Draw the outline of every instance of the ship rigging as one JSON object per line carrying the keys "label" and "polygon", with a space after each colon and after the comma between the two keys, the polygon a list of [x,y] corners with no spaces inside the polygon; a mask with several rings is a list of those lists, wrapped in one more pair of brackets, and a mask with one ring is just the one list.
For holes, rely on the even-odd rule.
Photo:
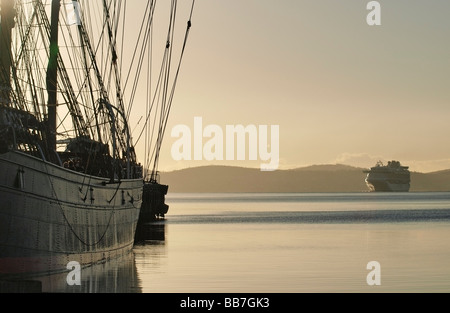
{"label": "ship rigging", "polygon": [[[122,255],[131,250],[143,201],[144,185],[156,182],[160,150],[190,29],[195,0],[185,4],[188,19],[179,51],[175,48],[178,35],[179,4],[176,0],[160,3],[155,0],[130,4],[120,0],[51,0],[1,0],[0,6],[0,170],[3,175],[0,181],[0,274],[65,270],[68,262],[77,261],[84,266]],[[145,166],[138,161],[137,142],[144,143]],[[144,105],[146,109],[143,117],[144,125],[132,127]],[[142,16],[139,31],[135,30],[138,17]],[[157,29],[156,19],[166,25]],[[155,78],[152,72],[154,68],[160,68]],[[161,59],[154,51],[161,48]],[[135,144],[133,134],[137,129],[138,135]],[[157,38],[162,38],[163,44],[157,43]],[[166,14],[160,13],[164,8],[168,9]]]}

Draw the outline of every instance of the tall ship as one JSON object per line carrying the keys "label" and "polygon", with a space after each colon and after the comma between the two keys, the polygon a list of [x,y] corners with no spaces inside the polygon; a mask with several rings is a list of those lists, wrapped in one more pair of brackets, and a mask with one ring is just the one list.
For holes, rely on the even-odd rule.
{"label": "tall ship", "polygon": [[402,166],[399,161],[393,161],[389,161],[387,165],[385,165],[380,161],[373,167],[369,170],[364,171],[367,175],[365,180],[367,185],[371,191],[394,192],[408,192],[410,188],[410,172],[407,166]]}
{"label": "tall ship", "polygon": [[[155,66],[150,63],[156,1],[133,1],[133,5],[143,6],[130,15],[125,13],[125,1],[101,0],[0,0],[0,262],[0,278],[16,275],[67,271],[69,263],[77,262],[81,268],[131,253],[144,195],[144,187],[154,175],[175,86],[184,46],[174,76],[171,65],[175,54],[173,46],[176,2],[172,1],[167,18],[167,33],[162,50],[161,72],[157,74],[156,86],[150,90],[149,75],[142,72]],[[138,135],[145,138],[145,166],[138,162],[131,124],[140,117],[145,123]],[[123,26],[137,21],[138,13],[143,15],[142,20],[133,31],[127,33]],[[138,97],[143,100],[139,107],[132,107]],[[147,87],[142,96],[138,95],[143,83]],[[185,44],[190,24],[189,20],[183,43]],[[128,34],[134,34],[136,41],[129,39]],[[133,52],[126,54],[125,48],[131,48]],[[157,114],[158,120],[151,116]]]}

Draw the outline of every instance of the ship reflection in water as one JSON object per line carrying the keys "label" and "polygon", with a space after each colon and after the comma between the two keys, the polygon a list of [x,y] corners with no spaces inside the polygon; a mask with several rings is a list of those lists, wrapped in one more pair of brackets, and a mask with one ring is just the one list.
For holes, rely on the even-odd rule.
{"label": "ship reflection in water", "polygon": [[47,275],[31,276],[26,275],[20,276],[0,278],[0,293],[142,293],[138,271],[135,260],[136,256],[139,256],[139,252],[142,247],[147,247],[151,245],[160,246],[165,246],[165,221],[159,221],[150,224],[143,228],[140,233],[136,235],[137,240],[133,251],[121,257],[80,269],[68,266],[67,271],[56,274]]}

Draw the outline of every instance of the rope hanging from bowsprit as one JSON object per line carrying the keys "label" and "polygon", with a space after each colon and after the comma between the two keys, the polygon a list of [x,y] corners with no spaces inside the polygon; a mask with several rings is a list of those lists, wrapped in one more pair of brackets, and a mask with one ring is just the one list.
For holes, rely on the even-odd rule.
{"label": "rope hanging from bowsprit", "polygon": [[[158,139],[156,145],[155,154],[152,172],[152,176],[156,174],[158,170],[157,171],[159,160],[159,154],[166,129],[167,125],[168,119],[172,105],[176,86],[180,70],[182,61],[184,56],[186,46],[189,35],[190,30],[192,26],[192,20],[193,12],[195,4],[195,0],[193,0],[189,17],[188,21],[180,57],[177,68],[169,98],[167,105],[167,109],[163,119],[160,120],[160,128],[158,134]],[[166,89],[166,94],[168,91]]]}
{"label": "rope hanging from bowsprit", "polygon": [[[148,128],[152,115],[152,111],[156,113],[158,106],[161,110],[159,116],[159,123],[157,122],[158,118],[155,116],[154,127],[157,129],[152,128],[151,133],[147,135],[151,140],[155,138],[154,146],[151,142],[148,146],[151,151],[146,149],[147,158],[146,161],[146,168],[151,169],[153,173],[157,172],[160,151],[170,112],[178,78],[186,47],[190,31],[192,27],[192,18],[195,5],[195,0],[193,0],[190,11],[179,60],[173,78],[171,87],[169,84],[169,79],[172,60],[172,56],[174,24],[174,20],[176,12],[176,1],[172,2],[171,20],[168,33],[167,40],[165,44],[165,52],[156,90],[153,93],[153,99],[150,108],[147,112],[144,125],[137,139],[136,144],[140,141],[141,137]],[[160,101],[160,104],[154,103]]]}

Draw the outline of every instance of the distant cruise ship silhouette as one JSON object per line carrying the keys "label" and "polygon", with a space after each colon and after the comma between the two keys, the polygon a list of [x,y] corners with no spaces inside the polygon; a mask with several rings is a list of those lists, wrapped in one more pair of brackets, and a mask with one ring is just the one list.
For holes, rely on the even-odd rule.
{"label": "distant cruise ship silhouette", "polygon": [[403,166],[397,161],[389,161],[388,165],[384,165],[380,160],[376,165],[369,170],[366,170],[363,172],[368,174],[365,180],[367,185],[371,191],[396,192],[408,192],[410,188],[410,172],[407,166]]}

